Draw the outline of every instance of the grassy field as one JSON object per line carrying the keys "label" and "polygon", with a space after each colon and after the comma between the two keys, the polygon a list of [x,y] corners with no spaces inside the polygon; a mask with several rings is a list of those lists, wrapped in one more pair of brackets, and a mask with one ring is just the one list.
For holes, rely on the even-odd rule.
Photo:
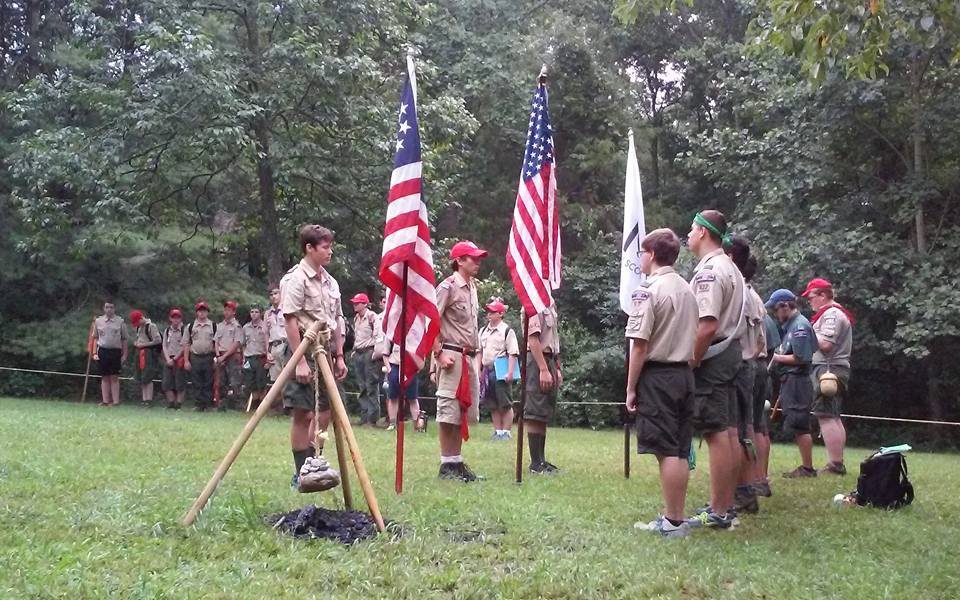
{"label": "grassy field", "polygon": [[[288,489],[290,466],[286,419],[271,417],[261,425],[194,529],[184,530],[178,523],[243,424],[243,415],[198,414],[131,407],[108,409],[60,402],[0,399],[0,598],[260,598],[283,597],[376,598],[849,598],[959,598],[958,562],[960,475],[957,456],[914,453],[908,458],[918,500],[898,513],[830,506],[833,494],[854,488],[855,476],[794,481],[774,479],[774,497],[764,500],[761,514],[747,517],[735,532],[699,532],[685,540],[663,540],[632,528],[634,521],[652,519],[660,504],[653,458],[634,458],[634,477],[628,481],[621,476],[622,433],[559,429],[549,437],[548,454],[564,471],[563,476],[512,483],[513,445],[488,442],[489,425],[480,425],[465,451],[468,462],[489,480],[473,485],[437,481],[435,423],[427,435],[409,435],[406,491],[400,498],[392,490],[393,435],[364,428],[357,433],[386,518],[403,523],[406,534],[398,539],[385,536],[353,547],[281,537],[262,523],[261,516],[315,502],[334,509],[341,500],[335,493],[305,497]],[[705,445],[691,483],[691,503],[706,499]],[[795,449],[775,447],[773,469],[778,473],[794,466]],[[851,450],[854,465],[867,451]],[[824,462],[823,448],[817,448],[816,463]]]}

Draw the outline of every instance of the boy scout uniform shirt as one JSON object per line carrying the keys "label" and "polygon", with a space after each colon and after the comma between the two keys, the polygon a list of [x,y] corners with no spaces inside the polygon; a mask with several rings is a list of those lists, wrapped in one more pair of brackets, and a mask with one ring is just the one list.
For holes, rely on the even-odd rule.
{"label": "boy scout uniform shirt", "polygon": [[323,321],[331,331],[340,330],[345,324],[342,310],[340,289],[336,280],[324,269],[316,270],[303,258],[299,264],[294,266],[285,274],[280,283],[281,297],[281,310],[284,316],[295,316],[301,329],[305,330],[316,321]]}
{"label": "boy scout uniform shirt", "polygon": [[217,329],[214,340],[218,345],[218,353],[226,353],[234,343],[242,344],[242,329],[235,317],[229,321],[222,321],[217,325]]}
{"label": "boy scout uniform shirt", "polygon": [[242,329],[243,349],[243,354],[245,357],[252,356],[263,356],[267,354],[267,345],[265,337],[264,324],[262,321],[256,325],[251,321],[244,325]]}
{"label": "boy scout uniform shirt", "polygon": [[558,355],[560,351],[560,346],[558,330],[558,318],[555,306],[552,305],[542,312],[529,318],[528,325],[528,336],[531,337],[535,334],[539,334],[539,340],[543,352]]}
{"label": "boy scout uniform shirt", "polygon": [[488,367],[494,364],[496,358],[509,355],[519,355],[519,348],[516,334],[510,326],[502,320],[496,327],[492,327],[488,324],[480,331],[480,343],[483,350],[482,360],[482,364]]}
{"label": "boy scout uniform shirt", "polygon": [[696,298],[700,319],[711,317],[717,319],[718,325],[714,340],[721,340],[732,336],[737,337],[740,333],[740,318],[743,310],[744,290],[744,281],[737,267],[722,249],[716,249],[703,257],[695,269],[695,275],[689,284]]}
{"label": "boy scout uniform shirt", "polygon": [[160,336],[159,330],[155,324],[148,319],[144,319],[143,323],[137,329],[137,343],[143,346],[159,346],[162,342]]}
{"label": "boy scout uniform shirt", "polygon": [[123,319],[115,315],[108,319],[104,314],[95,319],[95,334],[98,347],[106,349],[118,349],[122,348],[127,337],[127,330]]}
{"label": "boy scout uniform shirt", "polygon": [[468,282],[457,272],[443,281],[437,288],[437,307],[440,314],[440,342],[473,351],[478,349],[479,343],[478,320],[478,306],[477,291],[473,281]]}
{"label": "boy scout uniform shirt", "polygon": [[817,338],[833,343],[835,348],[829,353],[825,353],[818,348],[812,358],[814,364],[826,364],[838,366],[849,367],[852,344],[852,326],[846,314],[838,308],[832,307],[825,311],[813,326]]}
{"label": "boy scout uniform shirt", "polygon": [[178,330],[171,325],[166,330],[163,341],[163,351],[165,356],[172,359],[179,355],[186,342],[184,328],[183,324]]}
{"label": "boy scout uniform shirt", "polygon": [[694,348],[699,315],[697,301],[685,280],[670,266],[656,269],[645,282],[633,292],[631,309],[626,328],[626,337],[648,341],[647,360],[652,362],[671,363],[686,363],[694,357]]}
{"label": "boy scout uniform shirt", "polygon": [[361,318],[358,314],[354,318],[354,352],[361,352],[372,349],[376,341],[376,327],[377,315],[372,311],[368,310]]}
{"label": "boy scout uniform shirt", "polygon": [[782,339],[779,326],[773,318],[768,314],[764,314],[764,327],[767,356],[770,357],[776,350],[780,346]]}
{"label": "boy scout uniform shirt", "polygon": [[267,312],[264,318],[268,334],[268,338],[270,343],[281,341],[285,341],[287,338],[285,326],[285,321],[280,307],[275,308],[271,307]]}
{"label": "boy scout uniform shirt", "polygon": [[807,374],[817,343],[816,335],[806,317],[798,312],[789,320],[783,324],[783,335],[779,353],[782,354],[793,355],[804,364],[798,365],[792,365],[780,364],[780,370],[784,373]]}
{"label": "boy scout uniform shirt", "polygon": [[194,321],[189,327],[187,343],[191,346],[191,353],[200,355],[213,353],[214,349],[214,335],[213,322],[208,319],[204,321]]}
{"label": "boy scout uniform shirt", "polygon": [[[746,289],[746,304],[744,310],[744,317],[745,325],[741,339],[742,360],[753,360],[757,352],[758,338],[764,335],[763,318],[766,313],[762,300],[748,283]],[[765,349],[761,345],[761,356]]]}

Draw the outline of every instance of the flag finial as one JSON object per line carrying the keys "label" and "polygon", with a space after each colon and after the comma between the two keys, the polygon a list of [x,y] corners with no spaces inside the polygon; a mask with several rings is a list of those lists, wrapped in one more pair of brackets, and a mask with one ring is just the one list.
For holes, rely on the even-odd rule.
{"label": "flag finial", "polygon": [[633,138],[634,132],[632,128],[629,128],[628,131],[628,136]]}
{"label": "flag finial", "polygon": [[547,79],[547,65],[544,63],[538,76],[538,83],[545,84]]}

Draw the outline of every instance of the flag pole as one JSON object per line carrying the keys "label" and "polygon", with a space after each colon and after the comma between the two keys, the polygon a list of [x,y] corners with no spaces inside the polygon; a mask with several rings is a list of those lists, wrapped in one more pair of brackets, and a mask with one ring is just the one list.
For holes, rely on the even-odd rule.
{"label": "flag pole", "polygon": [[409,383],[406,376],[405,371],[407,361],[406,352],[407,323],[406,316],[407,310],[408,264],[403,265],[402,304],[400,318],[401,329],[400,360],[398,368],[399,397],[398,402],[398,411],[396,427],[396,442],[395,491],[397,495],[401,495],[403,491],[404,443],[405,417],[407,408],[406,391]]}
{"label": "flag pole", "polygon": [[528,335],[529,317],[524,309],[522,322],[523,336],[520,346],[521,375],[520,380],[520,400],[517,414],[518,428],[515,477],[518,484],[522,483],[522,470],[524,447],[524,413],[527,394],[527,388],[526,384],[527,376]]}
{"label": "flag pole", "polygon": [[[630,479],[630,456],[631,444],[630,440],[631,432],[631,416],[624,405],[623,411],[624,448],[623,453],[624,477]],[[629,339],[625,339],[625,356],[626,378],[629,382],[630,355],[631,345]]]}
{"label": "flag pole", "polygon": [[88,332],[88,342],[87,347],[88,353],[86,364],[83,389],[81,399],[81,403],[85,403],[90,375],[92,356],[95,350],[92,344],[96,318],[94,317]]}

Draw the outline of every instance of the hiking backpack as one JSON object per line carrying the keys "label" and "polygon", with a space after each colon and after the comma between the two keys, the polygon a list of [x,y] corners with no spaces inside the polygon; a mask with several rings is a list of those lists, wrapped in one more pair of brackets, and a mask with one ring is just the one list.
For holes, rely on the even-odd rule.
{"label": "hiking backpack", "polygon": [[859,476],[857,482],[857,488],[854,494],[858,505],[891,509],[895,509],[911,504],[914,498],[914,489],[908,478],[906,459],[902,453],[896,452],[885,454],[878,452],[869,457],[861,463]]}

